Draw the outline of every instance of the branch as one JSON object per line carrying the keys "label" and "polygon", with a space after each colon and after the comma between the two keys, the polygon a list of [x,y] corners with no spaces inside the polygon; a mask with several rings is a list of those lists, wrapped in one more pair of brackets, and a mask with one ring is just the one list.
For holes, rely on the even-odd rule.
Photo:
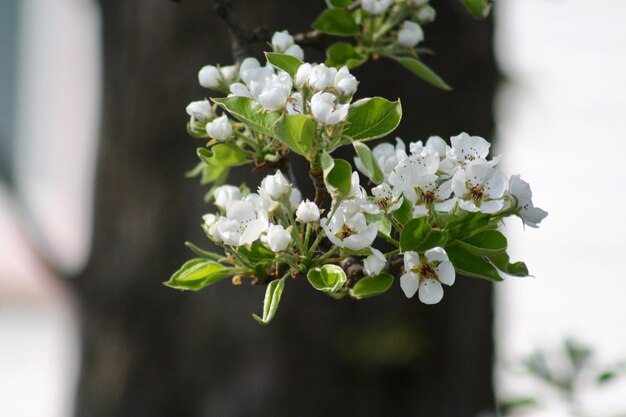
{"label": "branch", "polygon": [[233,57],[236,62],[240,62],[246,57],[251,56],[250,45],[259,42],[264,42],[269,41],[270,36],[269,31],[266,27],[259,27],[251,30],[241,23],[238,15],[234,12],[231,0],[213,0],[216,14],[224,20],[228,28],[231,39],[231,46]]}

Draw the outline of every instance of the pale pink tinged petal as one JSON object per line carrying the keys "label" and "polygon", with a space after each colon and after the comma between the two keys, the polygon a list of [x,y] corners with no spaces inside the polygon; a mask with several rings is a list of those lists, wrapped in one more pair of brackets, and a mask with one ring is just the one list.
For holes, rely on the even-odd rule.
{"label": "pale pink tinged petal", "polygon": [[480,212],[488,214],[492,214],[497,212],[501,210],[504,206],[504,200],[494,200],[490,201],[483,201],[479,209]]}
{"label": "pale pink tinged petal", "polygon": [[401,276],[400,281],[400,286],[404,293],[407,298],[412,298],[415,294],[420,286],[418,277],[415,273],[408,272]]}
{"label": "pale pink tinged petal", "polygon": [[440,282],[436,280],[432,279],[428,279],[423,281],[419,287],[419,297],[420,301],[424,303],[429,305],[438,303],[442,299],[444,294],[442,286]]}
{"label": "pale pink tinged petal", "polygon": [[454,284],[455,280],[455,270],[451,262],[447,261],[442,261],[436,269],[439,281],[444,284],[450,286]]}
{"label": "pale pink tinged petal", "polygon": [[424,254],[428,262],[438,261],[441,262],[445,261],[449,261],[449,259],[444,249],[440,247],[436,247],[426,251]]}
{"label": "pale pink tinged petal", "polygon": [[419,254],[413,251],[408,251],[404,253],[404,265],[405,271],[409,271],[415,266],[420,265]]}

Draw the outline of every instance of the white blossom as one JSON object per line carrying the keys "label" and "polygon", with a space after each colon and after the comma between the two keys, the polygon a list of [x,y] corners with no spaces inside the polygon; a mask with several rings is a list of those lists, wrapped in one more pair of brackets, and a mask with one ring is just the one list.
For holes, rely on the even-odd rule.
{"label": "white blossom", "polygon": [[320,91],[334,86],[335,78],[337,74],[337,69],[333,67],[327,67],[324,63],[312,66],[308,79],[308,84],[312,89],[316,91]]}
{"label": "white blossom", "polygon": [[211,119],[214,115],[211,103],[205,100],[191,102],[186,108],[186,113],[198,122],[205,123]]}
{"label": "white blossom", "polygon": [[521,179],[519,175],[514,175],[510,178],[509,185],[509,192],[517,201],[517,205],[518,209],[517,214],[527,226],[537,228],[539,224],[548,214],[547,212],[537,207],[534,207],[532,200],[532,192],[529,184]]}
{"label": "white blossom", "polygon": [[203,87],[211,89],[218,89],[223,81],[222,75],[217,67],[212,65],[208,65],[201,68],[198,75],[199,84]]}
{"label": "white blossom", "polygon": [[397,40],[399,44],[408,48],[413,48],[420,42],[424,40],[424,34],[422,29],[419,24],[408,20],[404,21],[397,35]]}
{"label": "white blossom", "polygon": [[292,81],[290,76],[282,71],[278,74],[273,74],[265,78],[262,88],[258,95],[255,97],[263,107],[269,110],[279,110],[284,108],[291,93],[292,89]]}
{"label": "white blossom", "polygon": [[311,72],[313,66],[309,63],[304,63],[300,65],[296,73],[294,80],[295,85],[299,88],[302,88],[306,83],[307,85]]}
{"label": "white blossom", "polygon": [[412,251],[405,252],[404,257],[404,264],[405,272],[400,279],[400,284],[403,291],[408,298],[412,298],[419,288],[419,300],[426,304],[437,304],[443,297],[443,289],[441,284],[452,286],[455,280],[455,273],[454,268],[443,248],[437,247],[426,251],[422,256]]}
{"label": "white blossom", "polygon": [[216,188],[213,193],[215,207],[216,206],[221,209],[226,210],[232,202],[240,200],[243,198],[240,188],[230,185],[223,185]]}
{"label": "white blossom", "polygon": [[302,200],[302,194],[300,190],[292,185],[292,190],[289,199],[290,204],[292,209],[296,209],[298,207]]}
{"label": "white blossom", "polygon": [[242,83],[237,82],[230,85],[229,88],[230,92],[229,97],[234,96],[245,97],[252,98],[251,92],[249,90],[247,86]]}
{"label": "white blossom", "polygon": [[223,82],[227,85],[228,85],[234,82],[238,79],[239,73],[239,69],[237,65],[231,65],[227,66],[222,66],[219,68],[222,78]]}
{"label": "white blossom", "polygon": [[317,92],[311,99],[311,111],[315,119],[327,125],[335,125],[345,120],[347,116],[349,108],[349,104],[336,104],[337,97],[331,93],[323,92]]}
{"label": "white blossom", "polygon": [[371,245],[375,239],[377,234],[377,223],[372,223],[368,225],[364,214],[360,212],[355,213],[342,204],[330,219],[325,218],[320,221],[328,239],[334,244],[339,247],[344,247],[353,250],[361,250]]}
{"label": "white blossom", "polygon": [[240,65],[239,70],[240,78],[243,80],[249,79],[250,71],[261,67],[259,62],[256,58],[248,57],[243,60]]}
{"label": "white blossom", "polygon": [[320,217],[320,211],[318,206],[313,202],[307,200],[306,202],[302,201],[299,205],[296,212],[296,218],[300,221],[304,223],[308,223],[317,222]]}
{"label": "white blossom", "polygon": [[235,246],[239,246],[252,243],[260,238],[261,234],[267,231],[269,223],[267,213],[261,205],[259,196],[255,194],[251,194],[243,200],[235,201],[230,204],[226,211],[226,216],[219,218],[217,225],[217,230],[223,242],[228,245]]}
{"label": "white blossom", "polygon": [[223,141],[231,137],[233,131],[232,126],[228,119],[227,115],[222,115],[216,119],[206,124],[206,131],[209,136],[214,139],[221,141]]}
{"label": "white blossom", "polygon": [[270,248],[274,252],[279,252],[283,251],[288,248],[292,240],[291,233],[282,226],[280,225],[270,224],[267,233],[267,235],[262,237],[262,239]]}
{"label": "white blossom", "polygon": [[304,60],[304,51],[299,45],[295,44],[286,49],[283,53],[294,57],[300,60]]}
{"label": "white blossom", "polygon": [[351,74],[346,66],[342,66],[337,72],[334,79],[334,88],[344,97],[350,97],[357,91],[358,82],[355,77]]}
{"label": "white blossom", "polygon": [[219,216],[212,214],[207,214],[202,217],[203,221],[203,225],[202,226],[205,232],[210,239],[217,242],[221,242],[221,238],[217,230],[217,224]]}
{"label": "white blossom", "polygon": [[428,23],[434,21],[436,17],[436,12],[434,8],[428,5],[428,6],[421,7],[417,13],[417,19],[422,23]]}
{"label": "white blossom", "polygon": [[375,276],[381,273],[384,268],[386,264],[386,259],[383,253],[375,248],[371,248],[372,254],[367,257],[363,262],[364,269],[369,276]]}
{"label": "white blossom", "polygon": [[[405,144],[398,138],[396,138],[396,146],[390,143],[383,143],[376,146],[371,150],[374,158],[382,172],[385,182],[388,178],[390,173],[395,169],[399,162],[407,158],[406,149]],[[367,176],[367,174],[361,160],[355,156],[354,161],[357,169]]]}
{"label": "white blossom", "polygon": [[498,170],[488,165],[484,161],[467,165],[464,170],[460,170],[455,173],[452,179],[452,188],[458,200],[459,206],[463,210],[471,212],[494,213],[502,209],[504,205],[503,197],[507,183],[506,177]]}
{"label": "white blossom", "polygon": [[400,188],[393,188],[387,183],[383,183],[371,189],[374,200],[380,209],[386,213],[390,213],[400,208],[403,202],[402,192]]}
{"label": "white blossom", "polygon": [[291,36],[287,30],[278,32],[278,31],[274,33],[271,40],[271,44],[274,52],[282,53],[293,56],[301,60],[304,58],[304,54],[302,48],[296,44],[295,44],[293,36]]}
{"label": "white blossom", "polygon": [[379,15],[383,13],[393,4],[393,0],[362,0],[361,5],[363,9],[372,15]]}
{"label": "white blossom", "polygon": [[289,182],[284,176],[279,169],[274,175],[268,175],[263,179],[259,188],[259,194],[265,194],[273,200],[278,201],[284,197],[291,194],[292,185]]}
{"label": "white blossom", "polygon": [[294,92],[289,98],[286,104],[285,109],[288,114],[302,114],[304,107],[303,98],[300,92]]}
{"label": "white blossom", "polygon": [[[472,136],[464,132],[451,138],[452,152],[451,154],[456,160],[462,166],[476,162],[486,161],[491,144],[482,137]],[[499,158],[496,158],[488,163],[491,167],[498,163]]]}

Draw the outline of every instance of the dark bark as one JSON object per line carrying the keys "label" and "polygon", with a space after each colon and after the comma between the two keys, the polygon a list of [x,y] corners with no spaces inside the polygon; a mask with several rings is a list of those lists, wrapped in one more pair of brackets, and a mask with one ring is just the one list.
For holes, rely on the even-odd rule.
{"label": "dark bark", "polygon": [[[81,309],[83,351],[76,415],[81,417],[204,416],[431,416],[465,417],[492,408],[492,286],[486,282],[459,277],[438,306],[426,307],[414,299],[406,300],[397,285],[387,295],[367,301],[335,301],[311,289],[305,280],[288,281],[276,319],[267,327],[259,326],[249,315],[260,310],[265,286],[231,286],[227,281],[193,294],[176,292],[160,284],[192,254],[183,246],[183,241],[205,242],[199,224],[201,214],[212,210],[202,202],[202,189],[182,175],[196,163],[194,148],[202,144],[186,136],[184,105],[209,93],[197,86],[196,73],[203,64],[231,62],[228,34],[208,0],[183,2],[110,0],[102,2],[105,64],[104,109],[98,171],[93,254],[86,270],[73,281]],[[431,133],[447,137],[463,130],[488,137],[493,129],[492,104],[496,75],[491,49],[492,36],[490,22],[474,22],[456,2],[436,2],[439,21],[427,28],[427,44],[438,53],[428,61],[456,88],[451,94],[432,88],[389,62],[376,62],[354,71],[361,82],[359,96],[376,95],[402,98],[405,117],[398,134],[407,140],[424,139]],[[251,1],[234,3],[247,25],[302,31],[323,6],[323,1]],[[255,187],[260,176],[243,169],[234,180]],[[293,167],[301,185],[308,183],[307,166],[299,161]]]}

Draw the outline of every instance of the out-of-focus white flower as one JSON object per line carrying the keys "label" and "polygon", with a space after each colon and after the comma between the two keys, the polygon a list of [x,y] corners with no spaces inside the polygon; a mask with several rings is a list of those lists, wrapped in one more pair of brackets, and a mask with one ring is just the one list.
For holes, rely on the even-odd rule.
{"label": "out-of-focus white flower", "polygon": [[337,69],[333,67],[327,67],[324,63],[312,66],[308,79],[308,84],[312,89],[316,91],[320,91],[334,86],[335,78],[337,74]]}
{"label": "out-of-focus white flower", "polygon": [[262,237],[262,239],[270,248],[274,252],[279,252],[283,251],[288,248],[292,240],[291,233],[282,226],[280,225],[270,224],[267,233],[267,235]]}
{"label": "out-of-focus white flower", "polygon": [[281,71],[279,74],[273,74],[265,79],[263,87],[261,91],[256,98],[263,107],[269,110],[278,110],[284,108],[291,93],[292,89],[292,81],[290,76],[286,73]]}
{"label": "out-of-focus white flower", "polygon": [[364,268],[368,275],[375,276],[381,273],[384,268],[386,264],[386,259],[383,253],[375,248],[371,248],[372,254],[366,258],[363,262]]}
{"label": "out-of-focus white flower", "polygon": [[205,232],[210,239],[217,242],[221,242],[221,238],[217,230],[217,222],[219,218],[216,214],[207,214],[202,217],[203,221],[203,225],[202,226]]}
{"label": "out-of-focus white flower", "polygon": [[290,95],[285,107],[287,114],[302,114],[304,106],[303,99],[301,93],[297,92]]}
{"label": "out-of-focus white flower", "polygon": [[428,23],[434,21],[436,17],[436,12],[434,8],[428,5],[428,6],[421,7],[417,13],[417,19],[422,23]]}
{"label": "out-of-focus white flower", "polygon": [[351,74],[345,65],[338,70],[334,80],[334,87],[342,96],[347,98],[352,96],[357,90],[358,82],[355,77]]}
{"label": "out-of-focus white flower", "polygon": [[331,93],[323,92],[317,92],[311,99],[311,111],[315,119],[327,125],[335,125],[345,120],[349,110],[349,104],[336,104],[337,97]]}
{"label": "out-of-focus white flower", "polygon": [[223,185],[216,188],[213,193],[214,200],[214,204],[221,209],[226,210],[231,203],[235,201],[241,200],[243,196],[239,188],[231,185]]}
{"label": "out-of-focus white flower", "polygon": [[232,136],[232,126],[228,119],[227,115],[222,115],[222,116],[206,124],[206,131],[208,135],[212,138],[220,141],[224,141]]}
{"label": "out-of-focus white flower", "polygon": [[449,285],[453,285],[455,280],[455,273],[454,268],[443,248],[437,247],[426,251],[422,256],[412,251],[405,252],[404,259],[405,274],[401,275],[400,282],[401,288],[407,297],[412,298],[419,288],[419,300],[426,304],[437,304],[443,297],[443,289],[441,284]]}
{"label": "out-of-focus white flower", "polygon": [[226,211],[226,216],[220,218],[217,223],[217,230],[223,242],[228,245],[235,246],[239,246],[252,243],[258,239],[262,233],[266,232],[269,224],[267,214],[261,205],[259,196],[255,194],[251,194],[243,200],[235,201],[230,204]]}
{"label": "out-of-focus white flower", "polygon": [[253,98],[247,86],[242,83],[237,82],[230,85],[229,88],[231,93],[228,97],[235,96]]}
{"label": "out-of-focus white flower", "polygon": [[422,29],[419,24],[408,20],[404,21],[397,35],[397,40],[399,44],[408,48],[413,48],[420,42],[424,40],[424,34]]}
{"label": "out-of-focus white flower", "polygon": [[289,182],[284,176],[279,169],[274,175],[268,175],[263,179],[259,188],[259,193],[262,197],[264,193],[265,194],[274,201],[278,201],[282,199],[282,198],[291,194],[292,186]]}
{"label": "out-of-focus white flower", "polygon": [[380,209],[386,213],[390,213],[400,208],[403,202],[402,192],[400,188],[393,188],[387,183],[383,183],[371,189],[374,200]]}
{"label": "out-of-focus white flower", "polygon": [[272,37],[271,44],[274,52],[283,53],[297,58],[301,60],[304,58],[304,53],[302,49],[299,45],[295,44],[293,36],[291,36],[287,30],[283,30],[285,31],[275,32]]}
{"label": "out-of-focus white flower", "polygon": [[484,161],[466,165],[465,169],[457,171],[452,178],[452,189],[458,199],[459,207],[464,210],[471,212],[494,213],[502,209],[504,205],[503,197],[507,183],[507,179],[501,172],[494,168],[489,166]]}
{"label": "out-of-focus white flower", "polygon": [[199,84],[203,87],[210,89],[218,89],[223,81],[222,75],[217,67],[212,65],[208,65],[201,68],[198,75]]}
{"label": "out-of-focus white flower", "polygon": [[413,0],[413,4],[418,7],[425,5],[430,1],[428,0]]}
{"label": "out-of-focus white flower", "polygon": [[221,73],[223,82],[227,85],[229,85],[234,82],[239,78],[239,68],[235,65],[231,65],[227,66],[223,66],[219,68],[220,72]]}
{"label": "out-of-focus white flower", "polygon": [[299,88],[301,88],[308,83],[309,77],[311,73],[312,67],[311,63],[303,63],[298,69],[295,76],[294,81],[295,85]]}
{"label": "out-of-focus white flower", "polygon": [[372,223],[368,225],[364,214],[360,212],[354,213],[341,204],[330,220],[326,218],[320,220],[320,222],[329,240],[338,247],[343,247],[354,250],[361,250],[371,245],[375,239],[377,234],[377,223]]}
{"label": "out-of-focus white flower", "polygon": [[510,178],[509,185],[509,192],[517,201],[517,205],[518,209],[517,214],[527,226],[537,228],[539,224],[548,214],[547,212],[537,207],[534,207],[532,200],[532,192],[528,183],[520,179],[520,175],[514,175]]}
{"label": "out-of-focus white flower", "polygon": [[300,221],[304,223],[308,223],[317,222],[320,217],[320,211],[318,206],[313,202],[307,200],[306,202],[301,202],[297,209],[296,214],[296,218]]}
{"label": "out-of-focus white flower", "polygon": [[256,69],[261,67],[259,62],[256,58],[248,57],[243,60],[240,65],[239,70],[240,78],[245,81],[248,77],[249,71]]}
{"label": "out-of-focus white flower", "polygon": [[204,100],[191,102],[186,108],[186,113],[190,116],[195,120],[199,122],[204,123],[210,120],[214,115],[210,101]]}
{"label": "out-of-focus white flower", "polygon": [[362,0],[361,5],[363,9],[372,15],[379,15],[383,13],[393,4],[393,0]]}

